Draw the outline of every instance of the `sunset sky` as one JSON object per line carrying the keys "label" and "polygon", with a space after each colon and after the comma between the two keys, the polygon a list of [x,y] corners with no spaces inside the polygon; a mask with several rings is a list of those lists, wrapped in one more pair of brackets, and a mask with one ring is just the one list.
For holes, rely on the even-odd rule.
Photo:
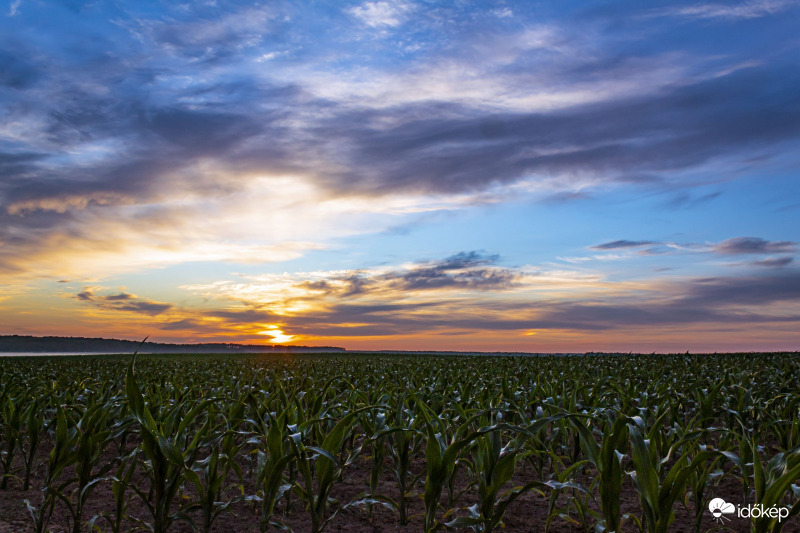
{"label": "sunset sky", "polygon": [[542,352],[800,350],[800,2],[789,0],[730,2],[506,2],[421,0],[360,2],[190,2],[13,0],[0,7],[0,334],[93,336],[173,342],[234,342],[340,346],[352,349],[466,350]]}

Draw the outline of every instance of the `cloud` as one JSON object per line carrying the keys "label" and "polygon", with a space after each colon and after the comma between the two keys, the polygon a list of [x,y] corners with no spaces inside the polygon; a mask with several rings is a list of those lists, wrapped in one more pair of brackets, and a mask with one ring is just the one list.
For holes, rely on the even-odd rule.
{"label": "cloud", "polygon": [[[403,2],[365,2],[346,12],[327,9],[313,25],[289,4],[260,6],[194,4],[170,7],[161,12],[116,9],[74,16],[58,11],[58,27],[72,27],[53,48],[45,19],[32,24],[25,17],[45,14],[31,3],[0,40],[0,74],[4,103],[0,137],[0,275],[79,279],[195,261],[253,263],[285,261],[353,237],[407,223],[415,214],[510,200],[591,198],[594,193],[621,188],[669,193],[689,208],[698,203],[681,190],[699,181],[727,180],[743,162],[760,156],[759,169],[794,153],[800,134],[800,83],[794,63],[743,54],[718,55],[633,44],[626,27],[612,33],[595,20],[587,20],[588,30],[575,31],[570,19],[523,21],[509,31],[506,21],[444,6],[422,10]],[[526,270],[505,268],[489,255],[464,253],[443,259],[384,269],[357,269],[289,279],[250,280],[224,289],[249,301],[266,301],[285,316],[315,306],[307,294],[319,294],[331,306],[368,299],[426,298],[415,314],[462,296],[473,301],[549,285]],[[393,42],[367,46],[341,38],[342,28],[354,26],[352,17],[379,31],[409,27],[412,15],[415,29],[406,38],[425,43],[424,54],[387,53]],[[651,241],[620,241],[595,245],[595,250],[634,249]],[[787,253],[788,247],[766,241],[759,254]],[[275,50],[293,50],[279,61],[257,62]],[[730,242],[715,245],[719,254],[743,247]]]}
{"label": "cloud", "polygon": [[495,16],[499,18],[509,18],[514,16],[513,12],[509,7],[505,7],[492,10],[491,13]]}
{"label": "cloud", "polygon": [[[15,54],[0,51],[0,86],[4,86],[16,90],[22,90],[33,86],[43,75],[39,68],[23,57]],[[8,16],[14,16],[13,14]]]}
{"label": "cloud", "polygon": [[[316,273],[317,283],[298,281],[292,283],[293,289],[309,291],[304,295],[267,295],[270,285],[260,287],[219,284],[207,296],[238,301],[241,308],[223,311],[209,310],[205,315],[213,326],[240,329],[251,327],[262,328],[264,324],[276,324],[281,330],[305,339],[377,337],[475,334],[479,332],[573,331],[580,332],[629,331],[633,328],[646,328],[651,335],[678,326],[689,326],[697,330],[712,330],[726,324],[755,324],[800,324],[800,274],[795,270],[773,275],[694,278],[678,281],[652,280],[645,284],[614,284],[610,287],[597,280],[587,282],[583,288],[572,283],[570,290],[559,292],[557,297],[548,291],[548,285],[559,282],[543,272],[541,276],[530,276],[530,269],[518,270],[514,296],[499,297],[498,293],[463,284],[455,293],[452,286],[429,284],[413,290],[396,281],[404,278],[395,271],[360,275],[370,282],[357,295],[331,289],[348,276],[341,273]],[[286,310],[304,299],[314,305]],[[203,290],[198,287],[186,287],[192,291]]]}
{"label": "cloud", "polygon": [[716,324],[755,324],[773,322],[800,322],[800,313],[797,306],[800,302],[800,270],[774,275],[739,277],[697,278],[684,281],[652,284],[647,296],[630,293],[617,298],[608,298],[603,301],[585,300],[555,302],[543,309],[532,327],[540,329],[558,328],[593,331],[645,326],[655,328],[681,324],[703,325],[712,326]]}
{"label": "cloud", "polygon": [[611,280],[585,271],[553,271],[530,266],[506,267],[498,265],[500,258],[483,252],[460,252],[443,258],[369,269],[236,276],[237,279],[182,286],[191,296],[182,307],[139,297],[127,291],[88,286],[72,296],[75,300],[105,313],[124,313],[148,327],[195,338],[250,338],[280,331],[279,339],[302,343],[331,343],[372,339],[458,337],[466,339],[501,333],[506,340],[537,331],[537,337],[626,333],[628,339],[657,337],[678,327],[706,333],[734,325],[742,331],[756,325],[764,329],[795,327],[800,321],[800,272],[787,264],[779,269],[764,269],[753,275],[654,279],[632,282]]}
{"label": "cloud", "polygon": [[769,241],[755,237],[738,237],[723,241],[713,246],[712,250],[719,254],[728,255],[751,254],[790,253],[797,251],[797,243],[792,241]]}
{"label": "cloud", "polygon": [[412,263],[402,268],[387,267],[371,270],[298,273],[292,275],[247,277],[243,280],[182,287],[186,290],[218,302],[235,302],[243,308],[224,311],[208,311],[208,315],[242,328],[249,323],[278,323],[284,332],[305,336],[371,336],[461,331],[522,331],[526,330],[587,331],[619,330],[632,327],[664,328],[687,323],[696,328],[712,328],[722,324],[800,323],[800,272],[786,268],[758,275],[623,282],[609,282],[600,276],[577,272],[548,271],[531,267],[508,268],[495,265],[496,258],[478,253],[463,252],[441,260]]}
{"label": "cloud", "polygon": [[694,209],[702,205],[712,201],[721,196],[723,192],[714,192],[697,196],[694,196],[686,191],[681,191],[673,196],[666,204],[669,207],[673,209]]}
{"label": "cloud", "polygon": [[418,266],[400,274],[395,273],[383,275],[379,281],[397,286],[402,290],[414,291],[447,288],[455,288],[485,290],[499,290],[512,287],[519,274],[510,270],[493,267],[483,267],[496,261],[497,256],[485,256],[476,252],[461,252],[442,261]]}
{"label": "cloud", "polygon": [[[601,251],[639,249],[638,255],[689,253],[711,253],[723,255],[794,253],[797,248],[797,243],[790,241],[770,241],[756,237],[735,237],[714,244],[681,243],[651,240],[618,240],[590,246],[589,249]],[[791,258],[779,258],[747,263],[738,263],[756,266],[782,266],[791,262]],[[608,256],[596,256],[580,258],[561,258],[570,262],[579,262],[605,258]]]}
{"label": "cloud", "polygon": [[[33,130],[27,138],[34,144],[49,139],[49,153],[25,164],[29,179],[2,183],[7,206],[45,206],[69,196],[76,207],[102,196],[149,205],[165,190],[186,189],[212,195],[215,187],[234,188],[257,174],[293,173],[303,175],[335,195],[456,194],[503,194],[503,188],[521,184],[555,198],[585,196],[587,190],[607,184],[628,184],[633,176],[650,175],[668,187],[680,172],[735,153],[795,139],[800,131],[792,77],[761,67],[710,80],[688,76],[681,57],[620,60],[582,54],[574,36],[553,28],[538,28],[510,35],[489,35],[493,48],[462,58],[436,59],[398,73],[369,72],[365,84],[322,70],[290,79],[264,78],[239,69],[202,76],[190,65],[158,64],[138,57],[129,73],[117,63],[100,64],[93,74],[103,88],[79,86],[55,65],[45,65],[53,78],[43,100],[54,102],[55,113],[35,104],[23,117]],[[153,43],[172,42],[196,25],[213,25],[209,20],[173,19],[167,32],[163,22],[144,24]],[[198,32],[198,50],[218,40],[239,35],[231,22]],[[533,92],[558,98],[577,87],[580,93],[553,106],[530,102],[531,83],[543,84]],[[57,152],[81,153],[75,161],[62,161],[54,174],[52,168]],[[533,80],[524,66],[534,58],[542,66]],[[83,162],[90,152],[96,157],[105,149],[109,155],[97,161]],[[200,162],[218,169],[213,177],[200,170]],[[45,131],[35,131],[35,120],[41,120]],[[246,9],[229,17],[248,18]],[[627,87],[612,86],[621,78]],[[234,174],[238,180],[219,179]]]}
{"label": "cloud", "polygon": [[227,152],[245,139],[252,138],[262,131],[263,121],[251,119],[240,113],[223,113],[174,108],[176,109],[153,110],[146,118],[146,127],[167,142],[195,153],[200,153],[209,156]]}
{"label": "cloud", "polygon": [[[800,134],[800,108],[789,99],[791,79],[758,68],[717,79],[674,85],[654,94],[644,87],[636,96],[614,95],[600,101],[577,102],[556,110],[512,111],[485,110],[465,105],[446,105],[431,98],[426,102],[400,105],[386,109],[349,109],[319,124],[321,137],[335,139],[337,168],[342,170],[331,175],[336,186],[377,194],[406,190],[457,193],[526,184],[533,190],[551,194],[584,192],[602,186],[629,186],[632,176],[651,175],[650,182],[669,190],[692,182],[681,177],[683,173],[709,164],[730,159],[738,152],[756,153],[783,143],[795,142]],[[759,104],[758,94],[771,85],[782,103]],[[510,78],[505,87],[506,93],[525,85],[524,74]],[[496,102],[493,91],[486,90],[481,101]],[[414,88],[401,85],[404,94],[416,94]]]}
{"label": "cloud", "polygon": [[173,305],[140,298],[132,294],[124,292],[114,294],[98,295],[95,288],[87,287],[73,297],[82,302],[90,304],[102,310],[144,314],[150,316],[157,316],[173,309]]}
{"label": "cloud", "polygon": [[47,156],[44,154],[32,153],[28,152],[10,153],[0,152],[0,174],[7,180],[18,180],[34,174],[38,169],[36,164]]}
{"label": "cloud", "polygon": [[12,17],[18,15],[20,6],[21,6],[22,0],[13,0],[10,4],[9,9],[8,16]]}
{"label": "cloud", "polygon": [[751,266],[763,267],[776,268],[784,267],[793,263],[794,259],[793,257],[781,257],[779,258],[769,258],[761,260],[748,263]]}
{"label": "cloud", "polygon": [[355,6],[349,9],[350,13],[367,25],[374,28],[389,27],[395,27],[399,26],[403,23],[407,16],[414,8],[412,4],[400,1],[378,1],[374,2],[365,2],[359,6]]}
{"label": "cloud", "polygon": [[800,5],[796,0],[752,0],[750,1],[724,4],[720,3],[701,3],[688,6],[667,8],[653,12],[652,16],[678,16],[687,18],[733,20],[759,18],[773,15]]}
{"label": "cloud", "polygon": [[251,6],[219,6],[214,3],[186,5],[166,10],[171,16],[154,19],[139,17],[132,20],[125,18],[118,19],[116,23],[129,32],[136,39],[147,42],[163,53],[189,59],[209,65],[230,61],[261,44],[266,36],[275,30],[275,19],[282,14],[277,7]]}
{"label": "cloud", "polygon": [[[675,54],[667,54],[646,60],[634,57],[622,61],[586,53],[598,45],[588,41],[585,35],[572,33],[558,26],[541,24],[511,33],[507,31],[485,31],[479,41],[470,35],[461,36],[458,49],[449,54],[426,56],[426,61],[418,61],[393,69],[365,66],[353,71],[344,70],[304,72],[302,78],[290,77],[285,80],[304,84],[308,91],[316,96],[358,109],[390,110],[402,106],[436,104],[450,116],[463,115],[458,111],[471,110],[487,114],[502,113],[539,113],[657,93],[687,76],[687,69]],[[535,62],[537,70],[535,74],[528,67]]]}
{"label": "cloud", "polygon": [[496,292],[512,289],[530,273],[494,265],[499,256],[472,251],[458,253],[441,260],[414,263],[398,268],[385,267],[369,269],[256,276],[249,278],[244,282],[224,282],[188,285],[182,288],[209,297],[229,298],[236,301],[261,302],[264,308],[280,313],[302,312],[319,304],[327,298],[335,300],[345,299],[384,298],[402,298],[402,294],[415,295],[438,294],[445,298],[446,293]]}
{"label": "cloud", "polygon": [[662,244],[655,241],[641,241],[619,240],[603,243],[598,245],[590,246],[590,249],[601,250],[611,250],[618,249],[637,248],[651,245]]}
{"label": "cloud", "polygon": [[123,195],[112,193],[96,192],[98,193],[66,195],[59,197],[48,197],[39,199],[25,200],[18,201],[7,206],[6,210],[9,215],[23,215],[38,211],[49,211],[61,214],[73,209],[84,209],[91,205],[103,206],[106,205],[123,205],[130,202]]}
{"label": "cloud", "polygon": [[[149,203],[159,187],[173,189],[176,178],[186,185],[199,160],[212,161],[224,173],[301,173],[337,194],[476,193],[523,182],[556,198],[569,197],[606,184],[628,184],[633,176],[648,175],[671,186],[680,172],[735,153],[796,139],[799,131],[794,78],[765,65],[710,79],[692,71],[685,58],[671,53],[645,58],[618,53],[606,41],[591,43],[562,27],[541,25],[514,33],[489,31],[479,43],[465,41],[462,53],[441,54],[391,70],[370,67],[334,70],[312,61],[309,67],[270,71],[244,69],[244,57],[229,57],[230,65],[220,70],[198,66],[208,49],[244,50],[251,40],[264,37],[260,26],[278,23],[278,13],[264,8],[242,8],[216,14],[196,7],[160,20],[137,19],[118,24],[141,39],[140,48],[124,62],[99,59],[90,72],[70,71],[41,59],[28,70],[49,72],[43,98],[30,99],[21,119],[33,131],[25,138],[36,144],[47,138],[51,157],[65,151],[82,155],[52,172],[53,161],[32,164],[35,179],[6,185],[11,204],[67,194],[135,193],[137,202]],[[369,2],[352,9],[377,21],[396,21],[392,14],[410,9],[405,3]],[[192,62],[153,53],[163,46],[192,58]],[[109,159],[87,163],[82,159],[104,147]],[[16,83],[35,83],[32,73]],[[246,61],[265,55],[255,50]],[[47,181],[47,188],[28,185]]]}
{"label": "cloud", "polygon": [[783,302],[797,302],[800,298],[800,270],[789,270],[772,275],[741,277],[725,277],[697,279],[688,284],[689,292],[684,298],[684,302],[690,305],[699,305],[708,307],[734,305],[768,305]]}

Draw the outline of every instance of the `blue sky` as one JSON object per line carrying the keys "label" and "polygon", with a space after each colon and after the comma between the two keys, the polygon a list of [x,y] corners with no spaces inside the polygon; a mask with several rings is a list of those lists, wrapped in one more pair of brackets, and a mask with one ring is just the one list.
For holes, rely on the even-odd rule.
{"label": "blue sky", "polygon": [[623,350],[648,351],[798,349],[800,276],[796,261],[800,207],[800,36],[800,2],[785,0],[730,2],[485,2],[382,1],[368,2],[103,2],[14,0],[3,5],[0,23],[0,333],[150,337],[164,342],[226,340],[372,348],[549,351]]}

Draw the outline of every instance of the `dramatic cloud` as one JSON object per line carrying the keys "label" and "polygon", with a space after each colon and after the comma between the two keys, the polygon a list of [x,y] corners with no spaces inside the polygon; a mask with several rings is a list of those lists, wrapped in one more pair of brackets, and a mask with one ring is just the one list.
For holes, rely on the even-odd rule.
{"label": "dramatic cloud", "polygon": [[[776,275],[706,278],[667,282],[650,281],[644,284],[609,283],[597,277],[579,277],[576,273],[543,271],[532,268],[500,269],[489,264],[497,259],[471,252],[461,253],[438,262],[418,263],[403,269],[297,274],[295,279],[270,277],[184,288],[210,298],[240,302],[244,307],[223,313],[211,311],[211,315],[239,328],[249,323],[279,323],[285,331],[302,336],[342,337],[416,335],[450,331],[516,331],[518,335],[530,330],[549,331],[600,331],[624,327],[662,327],[681,324],[712,326],[719,323],[755,324],[800,322],[800,272],[790,271]],[[512,287],[517,298],[499,298],[496,290]]]}
{"label": "dramatic cloud", "polygon": [[390,283],[399,287],[403,290],[411,291],[441,288],[497,289],[510,288],[517,274],[510,270],[493,267],[482,267],[490,264],[496,260],[498,256],[484,256],[476,252],[461,252],[442,261],[419,266],[401,274],[389,274],[382,276],[381,281]]}
{"label": "dramatic cloud", "polygon": [[[664,296],[657,298],[638,298],[633,302],[581,302],[554,304],[537,324],[537,328],[559,327],[573,329],[613,329],[622,326],[637,326],[660,327],[673,324],[691,324],[789,322],[799,323],[800,317],[795,305],[800,301],[800,272],[795,271],[786,274],[760,277],[734,277],[688,280],[682,283],[662,285],[659,289]],[[769,307],[788,302],[795,306],[788,315],[777,314]]]}
{"label": "dramatic cloud", "polygon": [[339,299],[370,298],[414,299],[418,295],[425,297],[430,293],[447,298],[442,291],[456,294],[461,291],[471,292],[500,291],[512,289],[526,278],[539,274],[531,271],[500,267],[492,264],[498,259],[496,255],[487,255],[473,251],[459,253],[442,260],[410,264],[403,268],[379,268],[358,270],[309,273],[298,273],[291,275],[263,275],[250,278],[244,282],[219,282],[203,285],[187,285],[182,288],[211,297],[221,297],[239,301],[260,302],[261,306],[278,312],[291,313],[298,309],[304,311],[311,306],[317,306],[327,298]]}
{"label": "dramatic cloud", "polygon": [[[98,326],[118,312],[137,325],[156,325],[177,338],[248,335],[267,341],[432,334],[469,339],[472,332],[563,332],[613,332],[617,328],[676,324],[769,323],[772,303],[781,320],[794,320],[796,300],[759,301],[737,282],[745,279],[765,295],[774,295],[766,280],[790,280],[797,246],[792,230],[796,211],[800,111],[796,27],[797,2],[785,0],[676,4],[667,6],[553,3],[549,8],[518,3],[436,3],[380,0],[346,3],[221,1],[183,4],[11,2],[0,24],[0,284],[23,288],[4,298],[0,325],[31,330],[34,316],[54,314],[66,301],[82,310],[80,327]],[[731,266],[760,278],[726,278]],[[74,279],[67,299],[54,282]],[[694,291],[716,298],[714,305],[693,300]]]}
{"label": "dramatic cloud", "polygon": [[[19,214],[21,205],[45,205],[61,194],[92,197],[103,194],[140,202],[151,202],[163,188],[188,187],[206,190],[210,178],[196,163],[212,160],[223,173],[296,172],[311,176],[335,192],[380,194],[424,190],[455,193],[522,181],[533,187],[563,191],[645,175],[653,181],[739,151],[757,151],[765,145],[797,139],[800,130],[793,78],[776,68],[751,67],[718,76],[689,73],[676,57],[656,57],[649,63],[634,58],[621,62],[610,49],[607,55],[587,57],[580,50],[589,44],[556,29],[512,36],[517,47],[498,65],[492,54],[477,64],[476,84],[501,76],[502,84],[475,88],[475,98],[453,105],[454,91],[431,94],[416,102],[398,102],[385,109],[386,94],[375,93],[384,106],[361,99],[361,106],[324,93],[330,73],[323,70],[307,79],[283,79],[283,70],[276,71],[278,81],[262,78],[259,72],[237,67],[234,80],[222,80],[222,72],[199,79],[193,67],[172,61],[156,66],[142,56],[130,73],[113,63],[100,63],[92,75],[109,83],[103,91],[89,91],[83,84],[40,82],[40,89],[59,110],[31,107],[18,118],[32,129],[29,139],[42,132],[50,140],[51,160],[58,149],[78,150],[81,155],[96,146],[109,150],[124,143],[126,153],[93,163],[89,181],[79,159],[66,165],[54,180],[51,162],[32,165],[34,180],[5,183],[6,207]],[[154,48],[169,43],[169,50],[200,50],[263,38],[254,22],[274,16],[244,8],[215,22],[179,21],[143,23]],[[511,100],[503,108],[485,109],[483,103],[501,102],[508,93],[530,94],[532,79],[543,80],[538,90],[564,96],[564,86],[586,88],[572,101],[563,102],[554,109]],[[378,23],[393,24],[397,13],[409,11],[407,5],[379,2],[353,8]],[[381,90],[397,87],[399,95],[418,94],[415,65],[380,84]],[[16,85],[37,83],[34,72],[56,69],[51,76],[69,78],[53,64],[7,68]],[[531,78],[524,67],[540,49],[553,50],[556,57],[541,57],[546,74]],[[341,87],[345,94],[359,93],[363,84],[356,80]],[[627,80],[628,87],[608,86],[610,79]],[[648,68],[663,69],[663,74],[641,75]],[[167,98],[156,100],[151,95],[154,87]],[[245,54],[239,44],[232,44],[238,55]],[[454,59],[466,68],[468,57]],[[441,65],[433,63],[431,72],[441,71]],[[453,85],[463,93],[461,80]]]}

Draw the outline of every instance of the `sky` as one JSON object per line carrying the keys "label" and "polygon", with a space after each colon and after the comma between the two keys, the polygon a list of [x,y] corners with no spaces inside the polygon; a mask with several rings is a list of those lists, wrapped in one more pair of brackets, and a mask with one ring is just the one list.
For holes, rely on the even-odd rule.
{"label": "sky", "polygon": [[619,351],[647,352],[800,350],[800,0],[750,0],[737,2],[523,1],[433,0],[205,2],[11,0],[0,4],[0,334],[89,336],[165,342],[232,342],[379,349],[556,352]]}

